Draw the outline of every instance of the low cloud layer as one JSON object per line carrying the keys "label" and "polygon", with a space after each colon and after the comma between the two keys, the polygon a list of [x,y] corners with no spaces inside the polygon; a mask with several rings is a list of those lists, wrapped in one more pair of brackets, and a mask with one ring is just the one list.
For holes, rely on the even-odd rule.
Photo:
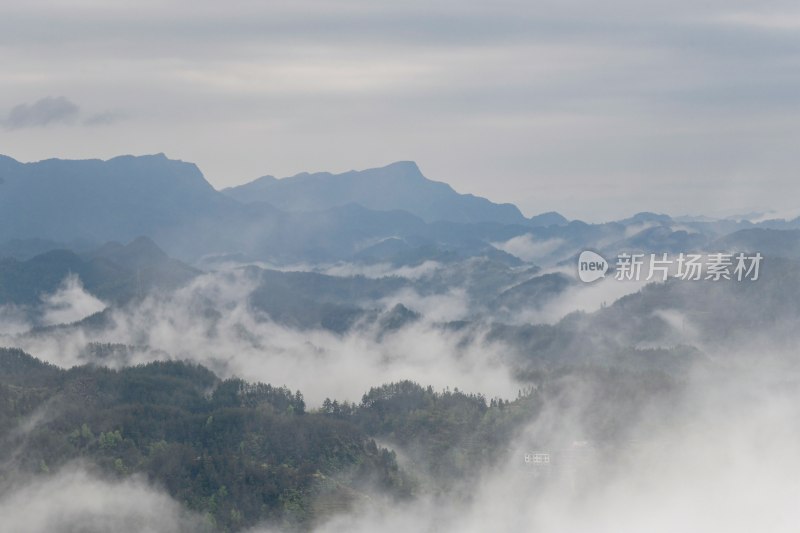
{"label": "low cloud layer", "polygon": [[[703,533],[711,531],[792,533],[800,517],[796,504],[800,463],[795,452],[800,444],[800,390],[797,373],[788,374],[770,365],[758,365],[757,354],[726,354],[732,362],[715,368],[714,374],[698,369],[674,396],[659,396],[636,417],[625,421],[625,438],[618,435],[606,440],[591,440],[584,424],[609,414],[596,406],[603,399],[587,383],[575,378],[557,393],[549,395],[544,409],[533,423],[520,432],[507,456],[492,469],[474,472],[466,496],[453,494],[425,495],[403,503],[391,503],[376,492],[365,506],[339,515],[314,528],[314,533],[337,533],[461,531],[466,533],[532,531],[544,533],[637,533],[641,531]],[[201,522],[168,496],[137,478],[122,481],[99,478],[78,464],[33,480],[5,480],[0,499],[0,515],[11,532],[65,531],[178,532],[200,530]],[[528,450],[552,454],[550,466],[531,467],[523,461]],[[277,533],[285,530],[265,523],[249,533]],[[773,354],[772,360],[793,358],[788,354]]]}
{"label": "low cloud layer", "polygon": [[[120,358],[111,357],[102,363],[112,366],[129,365],[163,358],[186,359],[203,364],[225,377],[235,375],[251,381],[261,381],[301,390],[311,405],[319,405],[326,397],[356,401],[372,386],[409,378],[438,388],[455,387],[494,396],[511,397],[520,389],[509,368],[499,363],[505,346],[471,338],[472,332],[446,331],[427,318],[396,330],[381,333],[377,324],[366,324],[342,335],[325,330],[299,330],[280,325],[250,308],[247,298],[256,285],[241,271],[203,275],[190,285],[172,294],[152,295],[139,304],[109,311],[109,326],[102,328],[67,328],[0,338],[0,345],[17,346],[38,357],[63,367],[90,362],[85,348],[90,342],[127,344],[135,348]],[[46,299],[49,322],[69,323],[91,310],[102,309],[103,303],[87,294],[75,280],[68,280],[59,291]],[[448,295],[421,297],[412,292],[400,294],[385,305],[403,302],[436,319],[454,319],[462,317],[467,305],[458,291]]]}
{"label": "low cloud layer", "polygon": [[550,239],[536,239],[530,234],[523,234],[503,242],[491,243],[494,247],[515,256],[524,261],[535,263],[540,261],[546,258],[558,250],[565,242],[561,239],[554,238]]}
{"label": "low cloud layer", "polygon": [[[552,398],[544,412],[517,440],[513,450],[502,464],[472,481],[469,500],[461,503],[454,497],[426,498],[395,507],[377,506],[364,512],[339,517],[315,531],[319,533],[349,532],[459,531],[464,533],[527,531],[546,533],[637,533],[641,531],[703,533],[714,531],[738,533],[757,531],[791,533],[800,518],[795,502],[800,485],[797,475],[800,464],[795,451],[800,444],[800,403],[796,376],[788,378],[772,368],[742,371],[720,368],[718,375],[696,373],[678,397],[656,403],[638,420],[629,420],[625,431],[633,437],[609,442],[586,441],[580,425],[588,416],[597,417],[596,397],[577,380],[567,398]],[[551,466],[530,467],[523,460],[527,451],[551,453]],[[752,353],[739,362],[757,363]]]}
{"label": "low cloud layer", "polygon": [[[103,533],[110,531],[122,533],[187,533],[200,530],[201,521],[186,511],[167,495],[156,490],[137,478],[122,481],[106,480],[93,475],[80,465],[73,465],[56,474],[27,481],[15,480],[13,492],[0,493],[0,514],[3,530],[19,533],[64,532]],[[9,481],[4,479],[3,488],[7,488]]]}
{"label": "low cloud layer", "polygon": [[[314,533],[436,531],[538,531],[545,533],[732,532],[793,532],[800,517],[795,506],[800,465],[795,453],[800,443],[800,380],[794,351],[783,351],[765,338],[758,350],[713,353],[675,381],[675,388],[665,393],[637,373],[630,378],[644,403],[600,379],[593,381],[578,373],[563,375],[554,386],[542,387],[543,407],[532,424],[522,428],[502,461],[487,471],[476,469],[469,481],[469,490],[437,495],[425,494],[407,503],[389,503],[376,494],[371,503],[319,525]],[[102,361],[113,366],[171,357],[204,363],[220,373],[299,388],[314,407],[326,397],[355,400],[372,385],[402,379],[507,397],[520,387],[505,364],[502,345],[485,342],[479,329],[466,333],[442,330],[426,318],[397,330],[379,333],[372,324],[363,324],[343,336],[321,330],[299,331],[276,324],[246,305],[256,281],[240,270],[203,275],[177,293],[153,295],[128,308],[109,310],[107,328],[65,328],[3,337],[0,344],[18,345],[37,356],[63,366],[87,362],[87,342],[127,343],[134,350]],[[80,466],[34,480],[19,481],[0,497],[0,513],[17,531],[70,530],[171,531],[192,531],[195,518],[183,512],[179,504],[140,480],[112,481],[97,478]],[[564,294],[560,304],[564,310],[597,305],[620,297],[616,290],[634,290],[637,286],[608,280]],[[68,280],[46,301],[55,306],[88,298],[76,280]],[[457,310],[462,303],[457,291],[440,302],[422,299],[416,303],[422,311]],[[526,451],[550,452],[554,461],[547,471],[524,465]],[[684,325],[679,309],[660,312],[686,342],[696,334]],[[397,299],[413,305],[415,294],[397,294]],[[280,531],[267,524],[253,532]],[[633,417],[619,406],[633,406]],[[39,414],[21,425],[37,422]],[[87,310],[83,304],[67,307]]]}

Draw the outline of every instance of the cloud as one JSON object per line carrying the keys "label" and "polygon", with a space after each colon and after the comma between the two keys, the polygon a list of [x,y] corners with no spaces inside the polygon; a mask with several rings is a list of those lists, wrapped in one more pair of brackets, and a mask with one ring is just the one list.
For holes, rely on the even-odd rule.
{"label": "cloud", "polygon": [[92,475],[83,467],[76,464],[64,469],[57,474],[11,484],[12,491],[6,490],[0,498],[0,514],[3,518],[3,530],[19,533],[37,533],[48,531],[99,533],[109,531],[124,533],[162,532],[167,533],[180,533],[201,530],[202,525],[199,519],[189,513],[167,495],[149,486],[142,479],[134,478],[123,481],[110,481]]}
{"label": "cloud", "polygon": [[397,267],[389,263],[377,263],[369,264],[347,263],[343,262],[330,265],[321,265],[313,268],[314,271],[333,276],[362,276],[375,279],[380,278],[394,276],[412,280],[417,280],[431,276],[437,271],[444,267],[441,263],[431,260],[426,260],[418,265]]}
{"label": "cloud", "polygon": [[78,321],[88,316],[103,310],[107,305],[89,293],[85,291],[79,277],[73,273],[64,278],[59,288],[54,293],[42,295],[41,300],[43,306],[42,311],[42,324],[47,325],[67,324]]}
{"label": "cloud", "polygon": [[401,304],[435,322],[447,322],[468,319],[470,314],[470,306],[466,291],[462,288],[456,288],[444,293],[421,295],[412,288],[404,288],[382,299],[381,302],[388,308]]}
{"label": "cloud", "polygon": [[57,97],[45,97],[31,104],[23,103],[12,108],[4,119],[0,119],[0,123],[8,130],[14,130],[32,128],[42,128],[54,125],[67,125],[100,126],[113,124],[126,118],[125,114],[114,111],[104,111],[85,116],[80,107],[75,103],[63,96]]}
{"label": "cloud", "polygon": [[[485,471],[466,464],[472,473],[466,500],[449,494],[422,496],[400,505],[386,505],[377,494],[363,507],[318,526],[316,533],[428,531],[538,531],[544,533],[709,532],[794,531],[800,517],[797,507],[800,431],[800,391],[795,352],[777,353],[768,342],[749,353],[719,352],[664,390],[637,371],[628,377],[637,396],[618,386],[617,371],[600,373],[595,382],[581,374],[568,374],[537,389],[544,401],[535,421],[518,434],[504,459]],[[246,304],[256,282],[243,271],[206,274],[173,294],[154,294],[136,305],[111,311],[106,329],[64,329],[16,339],[33,354],[64,366],[87,361],[80,353],[87,342],[124,342],[140,346],[129,360],[108,361],[113,364],[132,364],[169,355],[205,363],[221,373],[299,388],[315,406],[325,397],[354,400],[371,385],[407,378],[438,387],[455,385],[464,390],[504,395],[517,388],[501,358],[502,348],[456,331],[445,332],[424,319],[378,338],[368,324],[344,336],[321,330],[297,331],[266,320]],[[140,480],[110,481],[98,478],[77,467],[0,492],[0,515],[11,530],[24,532],[58,529],[88,531],[116,530],[129,531],[191,531],[177,503]],[[566,294],[553,313],[598,305],[641,285],[603,281]],[[534,476],[525,469],[523,452],[533,449],[551,452],[556,460],[548,478]],[[420,301],[420,308],[455,310],[466,305],[456,292],[443,302]],[[86,298],[76,281],[66,281],[54,301]],[[683,315],[670,308],[658,315],[684,336]],[[397,294],[396,301],[414,302],[419,294]],[[38,415],[20,423],[22,428],[37,423]]]}
{"label": "cloud", "polygon": [[[589,284],[582,283],[570,285],[565,291],[548,301],[540,308],[523,309],[515,318],[515,323],[556,323],[570,313],[575,311],[594,312],[624,296],[638,291],[648,283],[644,281],[617,281],[611,274],[604,278]],[[569,276],[575,276],[574,270],[566,268],[552,270],[551,272],[560,272]]]}
{"label": "cloud", "polygon": [[342,261],[330,264],[312,264],[306,263],[276,264],[259,261],[252,261],[240,262],[226,259],[219,261],[212,257],[203,261],[201,266],[207,270],[228,270],[250,265],[265,269],[287,272],[314,272],[332,276],[344,277],[359,276],[374,279],[389,277],[398,277],[410,280],[418,280],[430,277],[444,268],[445,264],[432,260],[426,260],[417,265],[407,265],[397,266],[390,263],[354,263]]}
{"label": "cloud", "polygon": [[[464,498],[455,497],[455,490],[438,497],[426,493],[409,502],[391,505],[376,498],[356,511],[338,516],[314,529],[315,533],[353,532],[457,531],[466,533],[534,531],[542,533],[637,533],[643,531],[657,533],[684,532],[688,533],[769,531],[776,533],[793,533],[800,516],[795,499],[800,486],[796,473],[800,464],[796,451],[800,443],[800,397],[797,373],[788,376],[760,363],[761,353],[737,354],[741,368],[733,371],[728,364],[716,367],[712,373],[699,369],[666,393],[637,386],[638,378],[631,374],[633,390],[643,394],[642,405],[614,384],[601,384],[609,376],[565,376],[543,391],[543,409],[510,444],[508,454],[488,470],[475,469]],[[526,467],[523,453],[534,450],[551,454],[551,467]],[[778,356],[791,363],[795,356],[789,352]],[[621,422],[623,431],[608,430]]]}
{"label": "cloud", "polygon": [[125,119],[125,115],[121,113],[112,111],[108,111],[106,112],[96,113],[84,119],[83,124],[87,126],[100,126],[113,124]]}
{"label": "cloud", "polygon": [[[702,533],[713,531],[740,533],[765,530],[777,533],[795,532],[800,515],[797,505],[800,434],[800,389],[797,375],[764,363],[761,352],[720,354],[725,363],[712,369],[699,367],[666,391],[650,388],[638,374],[631,374],[629,385],[642,395],[638,398],[604,380],[615,375],[602,373],[593,379],[580,375],[564,375],[541,390],[543,405],[535,420],[518,433],[499,462],[486,469],[465,465],[472,472],[463,498],[453,490],[436,496],[425,492],[406,502],[386,502],[377,491],[359,507],[315,526],[314,533],[435,531],[484,532],[537,531],[543,533],[632,533],[644,531]],[[39,531],[191,531],[198,522],[172,499],[139,479],[112,481],[96,477],[78,464],[53,475],[17,483],[0,495],[0,515],[9,529],[23,533]],[[554,461],[547,474],[535,475],[523,462],[524,453],[530,449],[550,453]],[[407,349],[420,350],[430,339],[409,336]],[[796,369],[793,352],[771,355]],[[250,533],[284,531],[265,525]],[[314,371],[324,375],[331,369],[321,364]],[[621,422],[625,431],[613,430]],[[341,376],[328,375],[332,382]]]}
{"label": "cloud", "polygon": [[11,304],[0,305],[0,336],[5,335],[11,335],[27,331],[30,327],[29,320],[24,309]]}
{"label": "cloud", "polygon": [[625,238],[629,238],[634,236],[642,232],[647,230],[662,225],[658,222],[654,221],[646,221],[639,223],[631,224],[625,227],[624,236]]}
{"label": "cloud", "polygon": [[[165,359],[189,360],[206,365],[222,377],[238,376],[250,381],[261,381],[301,390],[310,405],[319,405],[327,397],[357,401],[369,388],[378,384],[409,379],[440,389],[448,386],[483,393],[488,396],[512,397],[521,387],[510,368],[500,362],[505,355],[506,345],[485,341],[485,331],[448,331],[439,327],[430,319],[423,319],[396,330],[384,331],[375,323],[361,324],[342,335],[325,330],[298,330],[273,322],[250,307],[247,299],[257,285],[244,271],[204,274],[186,287],[172,293],[151,295],[138,304],[109,310],[107,327],[73,327],[0,338],[0,345],[19,347],[35,356],[64,367],[96,361],[87,350],[88,343],[120,343],[134,347],[130,351],[103,359],[103,364],[114,367]],[[399,292],[382,303],[388,307],[401,303],[439,319],[453,319],[463,316],[468,306],[463,292],[456,290],[444,295],[421,296],[412,291]],[[55,294],[45,298],[52,311],[47,314],[50,323],[65,322],[101,308],[102,303],[84,291],[75,278],[69,278]]]}
{"label": "cloud", "polygon": [[544,258],[557,251],[565,242],[561,239],[555,238],[539,240],[535,239],[533,235],[529,234],[524,234],[512,238],[504,242],[490,243],[496,248],[506,252],[528,262],[536,262]]}
{"label": "cloud", "polygon": [[8,129],[19,129],[37,127],[43,127],[55,124],[73,124],[78,118],[80,111],[79,106],[62,96],[57,97],[45,97],[31,104],[23,103],[12,108],[3,122],[4,126]]}

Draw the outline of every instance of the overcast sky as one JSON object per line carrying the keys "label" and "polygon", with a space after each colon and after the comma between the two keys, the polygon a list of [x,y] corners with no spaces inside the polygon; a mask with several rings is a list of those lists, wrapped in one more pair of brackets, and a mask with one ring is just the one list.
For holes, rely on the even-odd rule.
{"label": "overcast sky", "polygon": [[790,211],[800,207],[800,4],[725,0],[496,1],[354,0],[345,2],[194,0],[185,2],[89,0],[5,0],[0,7],[0,152],[26,162],[50,157],[85,158],[164,152],[170,157],[196,162],[217,189],[268,174],[287,176],[303,171],[343,171],[384,165],[395,160],[415,160],[429,178],[450,183],[456,190],[516,203],[528,215],[550,210],[593,221],[625,216],[643,210],[683,214],[723,214],[769,208]]}

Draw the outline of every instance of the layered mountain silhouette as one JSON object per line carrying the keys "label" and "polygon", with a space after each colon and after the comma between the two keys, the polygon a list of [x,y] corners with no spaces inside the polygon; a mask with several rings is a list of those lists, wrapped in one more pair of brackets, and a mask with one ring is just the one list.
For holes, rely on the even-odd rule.
{"label": "layered mountain silhouette", "polygon": [[758,228],[787,229],[800,228],[800,221],[768,221],[756,224],[743,220],[674,219],[664,214],[641,213],[620,221],[598,224],[569,221],[554,211],[526,219],[517,207],[458,192],[446,184],[427,179],[413,162],[399,162],[380,168],[336,174],[306,173],[283,179],[267,177],[219,192],[207,182],[196,165],[159,155],[76,161],[53,159],[25,164],[0,155],[0,256],[25,260],[52,249],[67,248],[86,253],[109,241],[127,242],[144,235],[174,257],[196,264],[210,265],[219,260],[267,261],[282,265],[344,261],[418,264],[426,260],[453,261],[471,257],[488,257],[508,265],[530,262],[553,265],[572,258],[577,251],[590,245],[609,255],[620,250],[668,251],[701,248],[737,231]]}
{"label": "layered mountain silhouette", "polygon": [[[145,234],[175,256],[193,261],[208,255],[236,254],[282,262],[345,260],[394,237],[402,246],[387,259],[400,261],[454,253],[463,257],[494,250],[486,241],[474,237],[470,224],[514,225],[523,228],[565,223],[564,218],[554,212],[527,220],[513,204],[497,204],[476,196],[458,194],[448,185],[426,179],[413,162],[398,162],[382,168],[342,174],[305,174],[283,180],[264,178],[224,193],[214,190],[194,164],[172,160],[161,154],[149,156],[120,156],[107,161],[89,160],[78,161],[51,159],[35,163],[21,163],[9,157],[0,156],[0,254],[24,259],[56,247],[88,250],[112,240],[125,242]],[[386,260],[385,249],[378,254]]]}
{"label": "layered mountain silhouette", "polygon": [[[224,189],[223,193],[243,203],[263,201],[287,211],[318,211],[354,203],[373,210],[404,210],[417,216],[427,222],[446,221],[463,223],[494,222],[504,224],[530,224],[531,220],[524,217],[517,207],[511,204],[496,204],[484,198],[468,194],[459,194],[447,184],[427,179],[413,161],[401,161],[379,168],[335,174],[327,173],[303,173],[283,179],[266,176],[240,186]],[[555,212],[534,219],[534,223],[539,225],[564,224],[567,220]]]}

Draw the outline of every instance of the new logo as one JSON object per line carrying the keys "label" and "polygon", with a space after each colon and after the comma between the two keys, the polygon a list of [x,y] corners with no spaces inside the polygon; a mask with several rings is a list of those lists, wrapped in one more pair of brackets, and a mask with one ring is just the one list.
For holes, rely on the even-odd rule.
{"label": "new logo", "polygon": [[589,283],[601,278],[605,277],[609,267],[608,262],[600,255],[592,251],[587,250],[581,253],[578,260],[578,275],[581,281]]}

